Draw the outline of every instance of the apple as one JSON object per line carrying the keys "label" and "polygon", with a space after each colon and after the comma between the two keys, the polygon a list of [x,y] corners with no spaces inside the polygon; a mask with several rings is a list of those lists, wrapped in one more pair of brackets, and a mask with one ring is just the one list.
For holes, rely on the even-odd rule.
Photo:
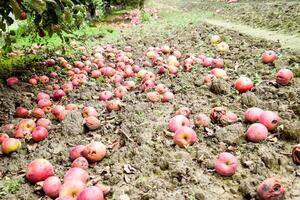
{"label": "apple", "polygon": [[180,58],[181,56],[181,52],[179,50],[175,50],[174,49],[173,54],[176,58]]}
{"label": "apple", "polygon": [[98,78],[102,76],[101,71],[99,70],[93,70],[91,73],[91,77],[94,78]]}
{"label": "apple", "polygon": [[0,145],[1,145],[3,141],[9,138],[9,136],[5,133],[0,133]]}
{"label": "apple", "polygon": [[192,112],[191,109],[190,109],[187,107],[183,107],[179,109],[175,112],[175,115],[183,115],[187,117],[190,116]]}
{"label": "apple", "polygon": [[249,141],[254,142],[258,142],[262,141],[266,139],[268,135],[268,130],[263,124],[259,123],[255,123],[251,125],[250,125],[246,133],[246,136]]}
{"label": "apple", "polygon": [[195,143],[197,139],[197,135],[195,131],[191,128],[190,127],[182,126],[176,130],[174,135],[173,138],[174,143],[180,147],[183,147],[194,144]]}
{"label": "apple", "polygon": [[118,111],[122,109],[122,104],[120,100],[110,100],[112,101],[107,101],[106,105],[105,106],[108,111]]}
{"label": "apple", "polygon": [[6,81],[6,82],[8,86],[11,86],[15,85],[19,83],[19,79],[16,77],[9,77]]}
{"label": "apple", "polygon": [[133,81],[126,81],[123,83],[123,87],[124,86],[129,90],[136,88],[135,87],[135,82]]}
{"label": "apple", "polygon": [[244,114],[244,120],[247,122],[253,123],[258,121],[259,117],[263,112],[263,110],[259,108],[255,107],[250,107],[252,108],[247,109],[245,113]]}
{"label": "apple", "polygon": [[99,99],[103,101],[106,101],[112,98],[113,97],[113,93],[109,91],[104,91],[100,93]]}
{"label": "apple", "polygon": [[208,116],[202,113],[198,114],[197,114],[194,119],[194,124],[197,126],[201,126],[205,127],[209,126],[211,120],[210,119]]}
{"label": "apple", "polygon": [[125,86],[117,86],[119,87],[115,88],[114,92],[114,96],[117,98],[122,99],[124,95],[126,95],[128,92]]}
{"label": "apple", "polygon": [[174,100],[174,94],[172,92],[169,91],[165,92],[162,96],[161,100],[163,101],[161,102],[170,102],[173,98]]}
{"label": "apple", "polygon": [[1,150],[3,154],[10,154],[10,153],[18,151],[20,148],[21,150],[22,145],[20,141],[20,140],[13,138],[6,138],[8,139],[4,139],[1,144]]}
{"label": "apple", "polygon": [[289,84],[289,82],[293,79],[294,75],[292,71],[288,69],[281,69],[281,71],[280,69],[276,75],[276,82],[279,84],[284,86]]}
{"label": "apple", "polygon": [[15,116],[17,117],[24,118],[28,117],[29,113],[27,109],[23,107],[17,107],[15,111]]}
{"label": "apple", "polygon": [[216,68],[224,68],[224,60],[221,58],[217,58],[212,60],[212,64],[211,65]]}
{"label": "apple", "polygon": [[33,109],[31,113],[32,116],[36,118],[41,118],[45,116],[45,111],[44,113],[43,109],[37,107]]}
{"label": "apple", "polygon": [[36,183],[40,181],[43,181],[49,177],[54,175],[54,169],[52,165],[48,160],[44,159],[36,159],[31,162],[30,162],[28,166],[27,165],[26,176],[27,180],[31,182],[32,183]]}
{"label": "apple", "polygon": [[232,112],[228,111],[226,111],[226,112],[223,116],[222,114],[219,120],[223,125],[232,124],[238,121],[238,118],[236,114]]}
{"label": "apple", "polygon": [[280,124],[281,120],[281,119],[278,115],[277,113],[270,111],[264,111],[264,113],[263,111],[259,117],[259,122],[265,126],[268,130],[272,130],[276,129],[279,124]]}
{"label": "apple", "polygon": [[168,91],[169,91],[168,87],[163,84],[159,84],[155,87],[155,91],[159,93],[159,94],[163,94],[167,92]]}
{"label": "apple", "polygon": [[28,82],[32,85],[34,86],[38,84],[38,83],[37,79],[33,78],[31,78],[31,80],[30,78]]}
{"label": "apple", "polygon": [[212,35],[210,38],[211,43],[213,44],[217,44],[221,42],[222,40],[220,36],[218,35]]}
{"label": "apple", "polygon": [[31,133],[28,129],[22,128],[20,128],[16,130],[14,135],[16,139],[17,138],[24,138],[26,136],[31,134]]}
{"label": "apple", "polygon": [[51,72],[50,75],[50,77],[55,79],[58,78],[58,74],[55,72]]}
{"label": "apple", "polygon": [[76,61],[74,62],[75,66],[76,67],[80,69],[82,69],[86,66],[85,65],[83,62],[79,61]]}
{"label": "apple", "polygon": [[115,84],[117,83],[121,83],[123,80],[123,75],[119,74],[116,74],[110,78],[110,81]]}
{"label": "apple", "polygon": [[59,90],[55,90],[53,93],[53,100],[58,101],[59,100],[66,95],[64,91],[61,89],[57,89]]}
{"label": "apple", "polygon": [[263,63],[268,64],[268,63],[272,63],[276,60],[278,59],[278,55],[276,54],[277,53],[271,50],[267,50],[269,51],[265,51],[262,55],[262,59]]}
{"label": "apple", "polygon": [[37,101],[40,101],[42,99],[46,99],[50,100],[50,96],[47,94],[43,92],[39,92],[37,95]]}
{"label": "apple", "polygon": [[66,112],[65,111],[65,107],[60,105],[57,105],[53,107],[52,111],[51,111],[54,116],[56,120],[61,121],[63,121],[65,117]]}
{"label": "apple", "polygon": [[217,51],[222,52],[228,52],[229,50],[229,45],[225,42],[220,42],[219,45],[218,43],[216,47]]}
{"label": "apple", "polygon": [[83,150],[85,147],[84,145],[79,145],[72,147],[69,151],[69,157],[71,161],[72,161],[78,158],[79,157],[81,157],[81,154]]}
{"label": "apple", "polygon": [[32,139],[36,142],[42,141],[43,140],[47,138],[48,136],[48,130],[46,128],[41,126],[37,126],[32,132]]}
{"label": "apple", "polygon": [[178,72],[178,68],[174,66],[170,65],[167,69],[168,69],[169,74],[176,74]]}
{"label": "apple", "polygon": [[87,145],[86,145],[81,154],[82,154],[82,156],[86,158],[88,161],[92,162],[96,162],[101,160],[105,157],[106,153],[106,146],[101,142],[93,142]]}
{"label": "apple", "polygon": [[231,176],[237,171],[238,161],[236,157],[230,153],[226,152],[224,152],[219,154],[214,164],[214,167],[218,174],[222,175],[223,176]]}
{"label": "apple", "polygon": [[80,192],[80,193],[77,198],[77,200],[104,200],[104,195],[102,191],[99,187],[93,186],[86,188]]}
{"label": "apple", "polygon": [[43,183],[43,190],[47,196],[52,197],[50,198],[55,198],[59,196],[59,191],[61,187],[62,184],[59,178],[60,177],[55,176],[51,176],[47,178]]}
{"label": "apple", "polygon": [[100,120],[99,121],[96,117],[92,116],[89,116],[84,119],[85,122],[85,126],[90,130],[95,130],[99,128],[100,128],[101,125]]}
{"label": "apple", "polygon": [[42,99],[38,101],[38,107],[40,108],[49,107],[53,104],[52,103],[49,99]]}
{"label": "apple", "polygon": [[24,128],[30,130],[28,131],[32,131],[36,126],[36,123],[31,119],[23,119],[17,124],[16,128],[18,129],[19,128]]}
{"label": "apple", "polygon": [[67,199],[63,199],[63,197],[65,198],[70,197],[70,200],[72,200],[76,199],[78,195],[79,195],[81,191],[85,189],[86,187],[85,183],[82,182],[75,179],[71,180],[68,180],[70,181],[66,182],[61,186],[59,194],[59,199],[62,200],[69,200]]}
{"label": "apple", "polygon": [[203,84],[208,85],[208,86],[211,85],[212,82],[217,79],[215,75],[211,74],[207,74],[207,76],[206,74],[203,80]]}
{"label": "apple", "polygon": [[89,117],[87,116],[92,116],[97,117],[98,114],[95,108],[90,106],[87,106],[83,108],[82,114],[84,118]]}
{"label": "apple", "polygon": [[26,20],[27,18],[27,13],[24,11],[22,11],[19,18],[21,20]]}
{"label": "apple", "polygon": [[69,181],[75,180],[79,182],[85,183],[86,184],[89,178],[88,172],[84,170],[84,169],[76,167],[72,168],[71,168],[65,173],[64,177],[64,181],[65,183]]}
{"label": "apple", "polygon": [[105,185],[101,183],[97,183],[96,186],[96,187],[100,188],[100,189],[103,193],[105,197],[111,190],[111,187],[107,185]]}
{"label": "apple", "polygon": [[89,166],[89,164],[86,158],[83,157],[79,157],[77,158],[72,162],[71,167],[73,168],[77,167],[81,168],[85,170],[87,170]]}
{"label": "apple", "polygon": [[157,92],[151,92],[147,93],[147,96],[146,96],[149,101],[153,102],[157,102],[161,100],[161,97],[159,93]]}
{"label": "apple", "polygon": [[250,79],[246,77],[240,77],[240,78],[236,80],[234,85],[235,89],[239,91],[241,93],[242,93],[252,90],[252,89],[254,86],[254,85],[251,79]]}
{"label": "apple", "polygon": [[74,89],[74,87],[71,81],[68,82],[63,84],[62,87],[63,91],[66,93],[68,93]]}
{"label": "apple", "polygon": [[49,77],[48,77],[44,75],[39,77],[39,81],[45,85],[49,83]]}
{"label": "apple", "polygon": [[141,67],[137,65],[133,65],[133,67],[132,68],[135,73],[138,73],[141,69]]}
{"label": "apple", "polygon": [[46,60],[46,63],[48,66],[52,66],[56,64],[54,63],[56,63],[54,59],[49,58],[49,59]]}
{"label": "apple", "polygon": [[184,126],[189,127],[191,127],[191,124],[189,120],[183,115],[178,115],[174,116],[174,117],[170,119],[169,123],[168,127],[169,125],[169,130],[173,132],[176,132],[176,130]]}
{"label": "apple", "polygon": [[169,66],[173,66],[177,67],[179,64],[179,63],[176,56],[174,55],[170,55],[167,59],[167,63]]}
{"label": "apple", "polygon": [[285,188],[284,188],[279,180],[274,178],[269,178],[265,180],[257,187],[257,192],[260,200],[283,200],[285,195]]}
{"label": "apple", "polygon": [[43,118],[41,118],[37,120],[36,125],[39,126],[46,128],[48,130],[52,129],[51,128],[52,123],[51,122],[49,119]]}
{"label": "apple", "polygon": [[210,74],[214,75],[217,79],[226,79],[227,77],[226,71],[222,69],[218,68],[215,68],[211,70],[210,73]]}
{"label": "apple", "polygon": [[79,107],[75,104],[69,103],[71,104],[67,104],[65,107],[65,110],[70,111],[77,110],[78,108]]}

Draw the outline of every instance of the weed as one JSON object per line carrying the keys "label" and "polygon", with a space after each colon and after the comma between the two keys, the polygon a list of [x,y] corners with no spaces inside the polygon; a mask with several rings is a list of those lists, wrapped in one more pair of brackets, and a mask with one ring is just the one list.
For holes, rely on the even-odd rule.
{"label": "weed", "polygon": [[0,183],[0,198],[2,198],[8,195],[9,194],[13,194],[18,191],[21,184],[24,183],[24,179],[21,177],[17,177],[13,178],[10,178],[4,181],[2,182],[4,183]]}

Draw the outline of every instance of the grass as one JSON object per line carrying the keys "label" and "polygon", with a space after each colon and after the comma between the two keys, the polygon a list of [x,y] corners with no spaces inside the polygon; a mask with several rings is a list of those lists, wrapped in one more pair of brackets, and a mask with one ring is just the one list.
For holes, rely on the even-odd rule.
{"label": "grass", "polygon": [[0,198],[2,198],[8,195],[9,194],[13,194],[18,191],[21,184],[24,183],[24,179],[21,177],[13,177],[15,178],[10,178],[4,181],[0,182]]}

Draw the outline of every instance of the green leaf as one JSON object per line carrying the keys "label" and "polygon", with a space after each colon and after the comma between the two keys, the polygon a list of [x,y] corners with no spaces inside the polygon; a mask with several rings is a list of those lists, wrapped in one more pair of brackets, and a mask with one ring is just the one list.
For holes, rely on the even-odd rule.
{"label": "green leaf", "polygon": [[40,14],[42,14],[46,9],[46,2],[43,0],[31,0],[31,4],[34,10],[36,11]]}
{"label": "green leaf", "polygon": [[74,5],[72,1],[70,0],[63,0],[61,1],[67,5],[65,6],[71,7],[75,6]]}

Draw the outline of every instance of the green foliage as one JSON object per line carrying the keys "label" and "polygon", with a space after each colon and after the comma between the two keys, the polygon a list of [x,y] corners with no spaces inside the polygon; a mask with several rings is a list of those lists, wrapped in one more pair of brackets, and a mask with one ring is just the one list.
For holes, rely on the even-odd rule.
{"label": "green foliage", "polygon": [[2,198],[6,196],[7,194],[12,193],[12,194],[19,190],[19,186],[23,183],[24,183],[24,179],[21,177],[17,177],[13,179],[9,179],[4,181],[0,183],[0,198]]}

